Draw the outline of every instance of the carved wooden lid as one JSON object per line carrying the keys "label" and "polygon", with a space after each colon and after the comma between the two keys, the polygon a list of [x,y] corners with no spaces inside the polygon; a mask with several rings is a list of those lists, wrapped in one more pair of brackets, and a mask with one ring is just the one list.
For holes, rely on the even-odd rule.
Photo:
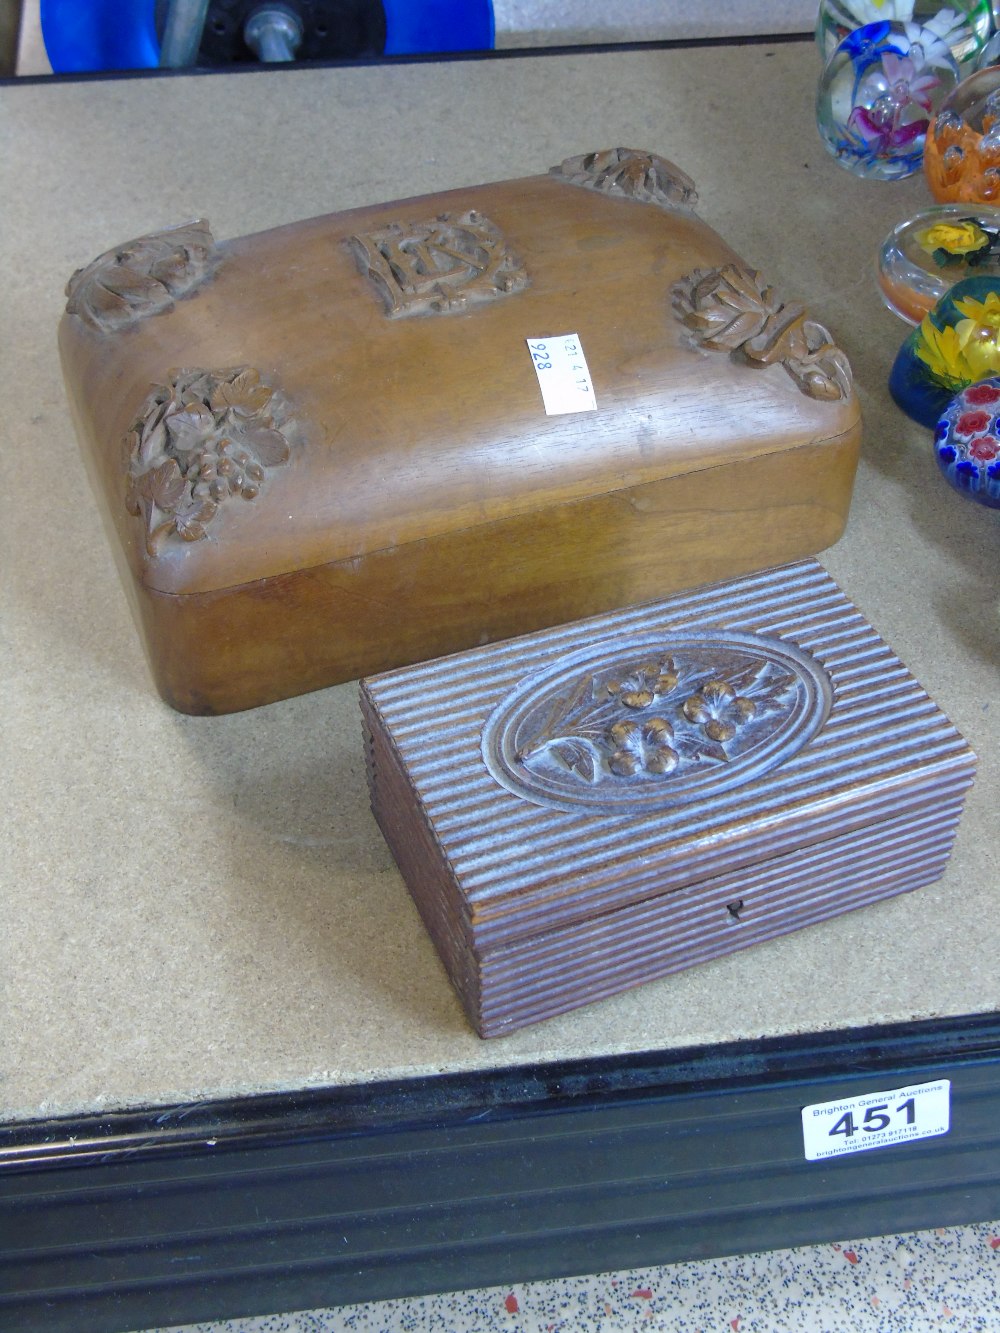
{"label": "carved wooden lid", "polygon": [[805,848],[895,819],[924,823],[935,808],[951,829],[958,797],[972,779],[974,757],[962,737],[819,565],[809,561],[379,676],[362,682],[362,703],[372,737],[374,805],[404,824],[404,841],[425,847],[428,861],[445,870],[447,919],[477,947],[487,949],[655,897],[714,875],[798,854]]}
{"label": "carved wooden lid", "polygon": [[[222,589],[612,492],[633,490],[661,478],[822,441],[857,430],[858,410],[845,361],[823,329],[780,298],[690,211],[693,183],[664,158],[623,147],[568,160],[552,174],[334,214],[218,245],[204,224],[149,236],[110,251],[74,277],[60,338],[68,387],[132,570],[150,588],[175,594]],[[526,340],[578,333],[593,381],[597,410],[547,417]]]}

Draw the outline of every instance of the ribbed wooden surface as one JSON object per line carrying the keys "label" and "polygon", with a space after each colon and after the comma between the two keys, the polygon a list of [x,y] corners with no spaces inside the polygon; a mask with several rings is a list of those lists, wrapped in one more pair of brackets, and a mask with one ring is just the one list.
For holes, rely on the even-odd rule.
{"label": "ribbed wooden surface", "polygon": [[[470,1014],[484,1033],[502,1031],[888,895],[919,887],[942,873],[975,760],[961,736],[826,573],[812,560],[371,679],[363,684],[373,808]],[[653,809],[558,808],[507,789],[490,770],[482,738],[498,705],[584,645],[614,643],[627,663],[650,643],[695,630],[710,636],[735,631],[779,640],[806,653],[829,678],[832,706],[820,732],[798,752],[739,786]]]}
{"label": "ribbed wooden surface", "polygon": [[481,1022],[484,1034],[495,1035],[788,932],[895,894],[918,888],[939,878],[949,855],[962,805],[962,796],[947,802],[928,821],[896,821],[893,830],[877,825],[862,834],[848,834],[772,862],[709,879],[697,885],[614,912],[489,951],[481,959]]}

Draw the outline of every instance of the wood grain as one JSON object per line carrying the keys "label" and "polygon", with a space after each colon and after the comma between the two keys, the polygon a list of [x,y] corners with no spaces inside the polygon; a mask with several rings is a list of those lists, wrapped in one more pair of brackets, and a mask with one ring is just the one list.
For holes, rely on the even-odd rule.
{"label": "wood grain", "polygon": [[[942,874],[976,759],[954,727],[814,560],[796,564],[362,681],[369,782],[374,813],[474,1027],[484,1036],[498,1035],[632,986],[928,883]],[[621,733],[623,723],[670,728],[681,762],[667,766],[619,767],[605,754],[589,767],[578,763],[580,749]],[[543,769],[534,771],[521,732],[505,771],[501,736],[533,707],[558,738]],[[693,698],[703,699],[729,653],[737,727],[711,732]],[[760,739],[795,726],[797,690],[819,680],[821,712],[779,754]],[[651,659],[657,670],[669,660],[658,697],[626,699],[613,685]],[[804,669],[772,670],[766,659],[793,648]],[[571,726],[558,726],[561,698]]]}
{"label": "wood grain", "polygon": [[[542,176],[331,215],[216,246],[196,284],[163,310],[108,330],[68,312],[59,331],[65,378],[78,430],[161,694],[182,711],[214,713],[246,708],[342,680],[814,552],[838,539],[846,519],[861,427],[855,398],[820,402],[804,394],[780,363],[752,367],[745,358],[702,348],[672,310],[673,288],[691,273],[740,261],[692,212],[613,196]],[[177,522],[144,522],[152,491],[176,504],[178,473],[137,460],[135,423],[146,419],[146,450],[161,425],[142,413],[167,400],[179,369],[233,376],[245,366],[288,411],[288,458],[239,485],[212,501],[205,481]],[[442,215],[459,222],[471,214],[488,219],[522,267],[493,266],[511,287],[477,303],[393,318],[359,256],[358,237],[379,238],[396,228],[421,238]],[[593,375],[598,411],[545,417],[525,339],[578,332]],[[217,463],[221,426],[209,442]]]}

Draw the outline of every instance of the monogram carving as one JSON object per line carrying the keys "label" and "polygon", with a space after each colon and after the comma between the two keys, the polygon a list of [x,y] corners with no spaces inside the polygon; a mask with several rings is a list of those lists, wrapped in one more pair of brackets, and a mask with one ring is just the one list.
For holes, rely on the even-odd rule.
{"label": "monogram carving", "polygon": [[613,196],[629,198],[669,208],[692,206],[697,202],[697,192],[693,180],[673,163],[666,159],[645,151],[623,147],[619,147],[569,158],[550,170],[550,174],[571,184],[599,191]]}
{"label": "monogram carving", "polygon": [[823,326],[809,319],[802,305],[782,303],[760,273],[741,265],[729,264],[719,269],[696,271],[676,285],[673,292],[674,311],[702,347],[731,354],[754,368],[780,363],[806,395],[822,400],[846,399],[851,393],[852,375],[849,361]]}
{"label": "monogram carving", "polygon": [[426,223],[393,223],[379,230],[350,238],[361,265],[383,298],[389,316],[395,318],[452,311],[521,291],[529,285],[529,277],[523,264],[509,248],[500,229],[474,209],[457,216],[445,213]]}
{"label": "monogram carving", "polygon": [[756,777],[788,759],[820,730],[833,700],[827,673],[808,655],[783,641],[733,631],[701,634],[678,633],[668,641],[634,645],[625,653],[608,643],[570,656],[522,683],[492,714],[484,731],[483,756],[494,777],[512,792],[538,803],[573,809],[583,806],[643,809],[710,797]]}
{"label": "monogram carving", "polygon": [[217,371],[186,369],[172,372],[166,384],[156,387],[144,403],[124,442],[128,465],[127,509],[144,521],[147,553],[154,556],[165,539],[178,539],[189,542],[204,539],[223,506],[235,498],[253,502],[260,494],[269,470],[288,462],[290,452],[291,410],[285,397],[261,382],[257,371],[243,367]]}
{"label": "monogram carving", "polygon": [[132,240],[103,254],[73,275],[67,285],[67,311],[104,332],[113,332],[126,327],[135,320],[170,309],[176,300],[194,290],[210,273],[214,244],[208,221],[200,220]]}

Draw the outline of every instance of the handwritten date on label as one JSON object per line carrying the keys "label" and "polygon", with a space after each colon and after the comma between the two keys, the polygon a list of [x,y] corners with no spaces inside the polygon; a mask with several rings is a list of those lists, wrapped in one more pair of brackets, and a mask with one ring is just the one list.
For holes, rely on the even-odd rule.
{"label": "handwritten date on label", "polygon": [[559,415],[597,409],[596,399],[589,371],[579,336],[574,333],[556,337],[530,338],[526,340],[541,392],[546,415]]}
{"label": "handwritten date on label", "polygon": [[801,1115],[806,1160],[815,1160],[887,1146],[948,1133],[950,1126],[950,1080],[945,1080],[803,1107]]}

